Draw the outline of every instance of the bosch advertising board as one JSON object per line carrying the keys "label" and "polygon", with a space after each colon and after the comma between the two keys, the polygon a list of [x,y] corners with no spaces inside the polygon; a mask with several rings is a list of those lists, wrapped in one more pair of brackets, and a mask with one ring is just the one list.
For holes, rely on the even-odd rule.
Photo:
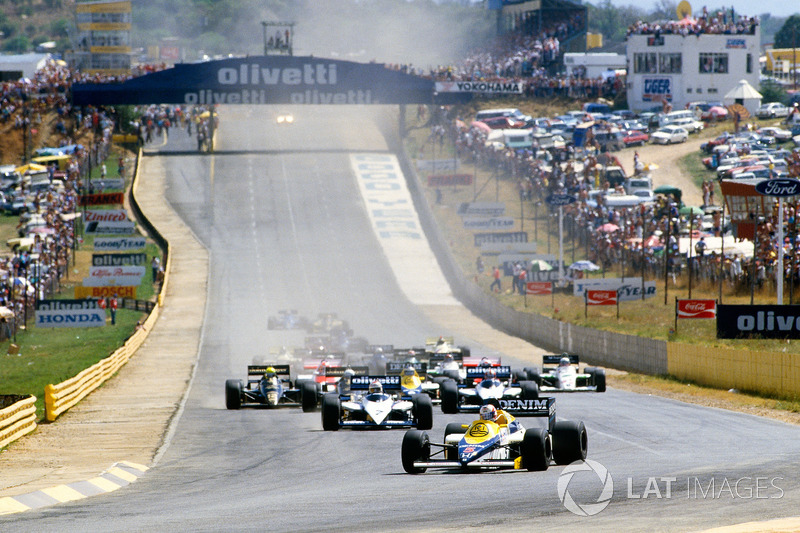
{"label": "bosch advertising board", "polygon": [[199,63],[180,63],[172,68],[148,74],[119,83],[79,83],[72,86],[72,105],[140,105],[157,103],[191,105],[232,104],[256,105],[261,104],[298,104],[335,105],[441,103],[455,103],[468,101],[472,95],[468,92],[436,93],[434,81],[410,74],[376,63],[361,63],[323,58],[274,55],[224,59]]}
{"label": "bosch advertising board", "polygon": [[800,338],[800,305],[725,305],[719,304],[717,308],[717,338],[764,338],[795,339]]}
{"label": "bosch advertising board", "polygon": [[664,100],[671,101],[672,99],[672,87],[670,78],[646,78],[643,80],[644,84],[643,91],[642,100],[648,102],[660,102]]}

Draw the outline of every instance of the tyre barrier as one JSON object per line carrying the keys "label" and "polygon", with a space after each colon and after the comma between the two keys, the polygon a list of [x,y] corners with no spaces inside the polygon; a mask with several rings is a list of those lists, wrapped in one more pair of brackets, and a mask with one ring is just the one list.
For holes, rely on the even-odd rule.
{"label": "tyre barrier", "polygon": [[23,436],[35,430],[37,426],[36,421],[36,408],[35,404],[36,400],[36,396],[4,395],[0,395],[0,449]]}

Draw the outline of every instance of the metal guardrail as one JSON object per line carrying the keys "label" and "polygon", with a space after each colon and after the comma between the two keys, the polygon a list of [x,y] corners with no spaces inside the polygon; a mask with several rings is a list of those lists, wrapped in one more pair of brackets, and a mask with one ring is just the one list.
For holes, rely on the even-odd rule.
{"label": "metal guardrail", "polygon": [[0,396],[1,404],[12,403],[0,410],[0,448],[4,447],[10,443],[35,430],[37,426],[36,421],[36,396],[31,396],[23,397],[15,395],[5,395]]}

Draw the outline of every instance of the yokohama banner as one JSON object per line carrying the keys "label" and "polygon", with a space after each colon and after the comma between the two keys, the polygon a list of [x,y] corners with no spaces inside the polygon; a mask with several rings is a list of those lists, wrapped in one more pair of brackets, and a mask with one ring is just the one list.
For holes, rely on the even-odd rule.
{"label": "yokohama banner", "polygon": [[677,319],[713,319],[717,317],[716,306],[716,301],[712,299],[691,299],[681,300],[679,299],[677,303]]}
{"label": "yokohama banner", "polygon": [[800,338],[800,305],[717,305],[717,338],[745,338],[749,337],[795,339]]}

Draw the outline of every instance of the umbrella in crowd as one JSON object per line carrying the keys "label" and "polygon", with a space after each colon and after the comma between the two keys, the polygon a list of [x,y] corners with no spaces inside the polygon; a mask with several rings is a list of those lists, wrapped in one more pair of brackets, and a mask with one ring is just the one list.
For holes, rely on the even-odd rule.
{"label": "umbrella in crowd", "polygon": [[553,270],[553,266],[545,261],[541,260],[532,260],[530,263],[531,271],[549,271]]}
{"label": "umbrella in crowd", "polygon": [[12,310],[5,306],[0,306],[0,318],[12,318],[14,317],[14,313]]}
{"label": "umbrella in crowd", "polygon": [[490,129],[489,125],[484,122],[478,121],[474,121],[471,123],[471,127],[473,127],[483,131],[487,133],[491,132],[491,127]]}
{"label": "umbrella in crowd", "polygon": [[706,214],[701,208],[694,206],[685,206],[679,209],[679,214],[684,215],[702,216]]}
{"label": "umbrella in crowd", "polygon": [[611,223],[608,223],[601,225],[598,229],[599,232],[608,233],[612,233],[618,231],[620,228],[616,225]]}
{"label": "umbrella in crowd", "polygon": [[601,270],[599,266],[588,260],[582,260],[574,263],[567,268],[571,270],[590,271],[596,271]]}

